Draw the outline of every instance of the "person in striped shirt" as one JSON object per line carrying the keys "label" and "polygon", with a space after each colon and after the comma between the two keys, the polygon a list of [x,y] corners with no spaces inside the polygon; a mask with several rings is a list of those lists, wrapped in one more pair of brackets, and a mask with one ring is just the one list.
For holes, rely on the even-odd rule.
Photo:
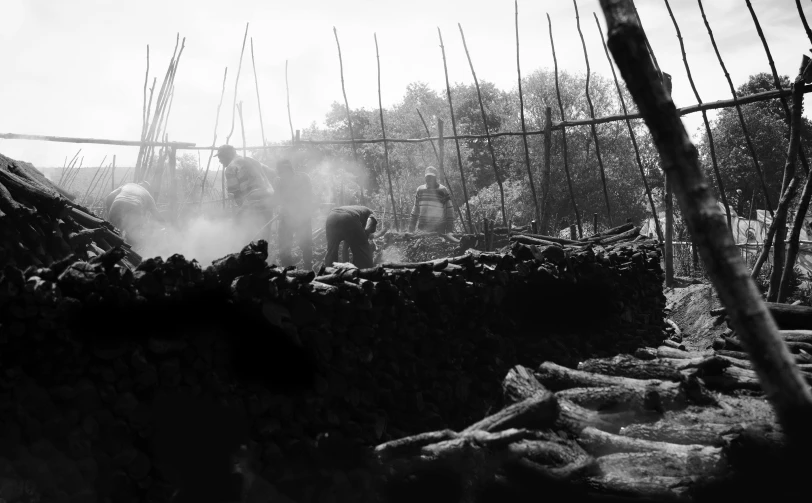
{"label": "person in striped shirt", "polygon": [[412,210],[409,232],[414,232],[416,228],[420,231],[427,232],[438,232],[443,234],[452,232],[454,216],[451,198],[449,190],[437,182],[437,171],[432,165],[426,169],[425,176],[426,184],[419,186],[416,192],[414,206]]}

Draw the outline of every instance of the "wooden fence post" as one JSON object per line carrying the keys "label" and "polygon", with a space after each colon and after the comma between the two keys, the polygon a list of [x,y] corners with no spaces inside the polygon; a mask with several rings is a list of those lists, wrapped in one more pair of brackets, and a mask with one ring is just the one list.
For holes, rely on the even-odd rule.
{"label": "wooden fence post", "polygon": [[550,195],[551,173],[551,159],[552,137],[552,109],[548,105],[545,110],[544,143],[544,168],[542,186],[543,210],[542,219],[540,223],[540,229],[543,234],[549,233],[550,209]]}

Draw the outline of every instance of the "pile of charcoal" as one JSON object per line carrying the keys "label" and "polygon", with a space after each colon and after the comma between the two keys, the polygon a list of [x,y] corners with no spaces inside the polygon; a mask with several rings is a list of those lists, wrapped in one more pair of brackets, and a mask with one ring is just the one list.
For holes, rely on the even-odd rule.
{"label": "pile of charcoal", "polygon": [[[390,263],[364,270],[342,262],[317,273],[267,265],[267,243],[259,241],[204,268],[179,256],[146,259],[133,269],[121,264],[128,251],[117,246],[94,257],[69,256],[46,267],[5,265],[0,278],[0,356],[3,417],[0,464],[17,477],[19,492],[38,490],[45,497],[93,501],[96,496],[125,501],[160,500],[173,492],[172,477],[158,459],[152,446],[154,402],[167,393],[207,397],[225,404],[246,422],[256,471],[280,491],[298,501],[327,492],[350,502],[369,484],[367,472],[344,462],[315,472],[311,468],[328,463],[317,439],[325,433],[367,446],[430,430],[463,427],[501,403],[500,380],[517,361],[521,341],[506,336],[525,306],[524,318],[535,327],[536,340],[546,339],[544,325],[537,315],[544,309],[526,295],[557,297],[569,285],[606,283],[614,295],[578,302],[580,312],[606,311],[601,327],[593,329],[590,338],[618,344],[623,333],[633,346],[662,339],[661,273],[656,242],[628,240],[606,246],[590,243],[575,247],[515,243],[510,253],[477,252],[421,263]],[[582,319],[569,320],[568,340],[577,340]]]}
{"label": "pile of charcoal", "polygon": [[116,246],[121,247],[126,254],[121,261],[129,267],[137,265],[141,258],[132,251],[113,225],[92,215],[90,210],[73,202],[73,197],[47,179],[30,164],[10,159],[0,154],[0,264],[11,263],[21,268],[50,266],[55,262],[73,254],[85,260],[98,256]]}

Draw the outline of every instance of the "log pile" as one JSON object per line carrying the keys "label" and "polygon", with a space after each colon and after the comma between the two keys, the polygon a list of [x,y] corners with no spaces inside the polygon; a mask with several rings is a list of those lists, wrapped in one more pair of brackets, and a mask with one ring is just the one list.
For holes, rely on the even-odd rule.
{"label": "log pile", "polygon": [[502,384],[506,408],[458,432],[446,429],[383,443],[375,448],[376,461],[384,467],[383,486],[395,483],[399,491],[411,490],[412,500],[427,498],[431,491],[420,476],[411,476],[425,471],[442,473],[456,485],[457,501],[512,501],[554,491],[564,499],[605,501],[609,498],[633,498],[637,501],[718,501],[719,497],[771,495],[797,497],[798,480],[788,482],[780,473],[791,461],[781,458],[785,445],[783,435],[775,426],[772,411],[759,400],[731,395],[734,389],[749,389],[745,382],[735,387],[718,386],[716,379],[733,366],[729,360],[709,354],[687,358],[649,356],[644,350],[636,356],[621,355],[608,359],[589,359],[573,370],[547,361],[534,371],[519,365],[510,370]]}
{"label": "log pile", "polygon": [[131,269],[140,263],[140,258],[123,239],[117,229],[109,223],[96,217],[86,208],[75,203],[72,196],[48,180],[30,164],[10,159],[0,154],[0,264],[10,264],[23,269],[30,267],[48,267],[72,255],[84,261],[97,257],[115,247],[121,247],[124,252],[122,264]]}
{"label": "log pile", "polygon": [[[470,252],[461,256],[419,263],[387,263],[365,271],[343,263],[315,272],[268,266],[266,242],[257,242],[204,268],[179,256],[146,259],[133,269],[122,263],[128,251],[116,246],[94,257],[72,255],[47,267],[5,265],[0,278],[0,347],[2,427],[0,463],[21,492],[33,486],[47,498],[95,501],[97,497],[124,501],[161,500],[174,489],[151,447],[153,402],[159,395],[173,391],[223,401],[249,423],[258,474],[297,501],[311,497],[334,497],[341,501],[360,501],[371,480],[364,463],[330,463],[317,436],[322,432],[366,446],[446,427],[459,432],[501,402],[500,380],[517,362],[517,353],[531,353],[522,340],[506,336],[518,316],[534,328],[536,340],[558,337],[538,324],[538,304],[527,295],[550,296],[572,284],[603,285],[614,293],[607,308],[607,298],[583,298],[577,308],[592,313],[603,310],[607,330],[595,329],[590,344],[573,353],[584,319],[568,320],[569,330],[555,345],[569,347],[569,357],[587,358],[603,336],[614,345],[650,345],[663,338],[661,273],[656,243],[642,240],[571,247],[515,243],[509,253]],[[532,309],[521,314],[520,295]],[[313,474],[313,465],[329,467]]]}
{"label": "log pile", "polygon": [[[796,362],[804,364],[812,364],[812,307],[768,302],[767,305],[780,330],[781,335],[785,343],[796,358]],[[741,340],[730,326],[729,320],[726,316],[724,309],[719,309],[710,313],[717,316],[725,316],[729,328],[724,332],[720,338],[714,341],[713,348],[717,350],[739,353],[744,357],[744,348]]]}

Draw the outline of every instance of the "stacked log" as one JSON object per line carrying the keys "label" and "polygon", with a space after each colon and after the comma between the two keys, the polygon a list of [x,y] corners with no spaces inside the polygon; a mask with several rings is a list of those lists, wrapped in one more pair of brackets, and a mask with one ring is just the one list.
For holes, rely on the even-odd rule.
{"label": "stacked log", "polygon": [[513,367],[502,384],[507,407],[459,432],[448,430],[429,432],[376,446],[376,461],[385,468],[384,485],[399,481],[398,490],[411,485],[413,500],[429,497],[430,491],[415,474],[430,472],[445,473],[446,480],[453,480],[461,501],[508,501],[556,491],[562,498],[591,501],[633,498],[637,501],[718,501],[719,497],[766,496],[797,498],[803,482],[781,474],[794,460],[782,459],[786,442],[769,409],[760,411],[758,401],[711,390],[709,377],[719,376],[731,363],[711,354],[688,359],[660,358],[654,360],[621,354],[610,359],[593,359],[582,362],[575,370],[545,361],[536,371],[520,366]]}
{"label": "stacked log", "polygon": [[125,255],[121,260],[126,267],[132,268],[140,262],[140,257],[129,248],[114,225],[97,218],[86,207],[73,203],[73,197],[49,181],[30,164],[10,159],[0,154],[0,264],[10,264],[22,269],[29,267],[50,267],[55,263],[72,255],[82,260],[89,260],[117,246],[122,248]]}
{"label": "stacked log", "polygon": [[[327,463],[318,434],[324,432],[366,446],[444,427],[459,430],[475,422],[501,401],[500,380],[517,361],[523,342],[504,335],[516,312],[516,295],[557,289],[572,281],[608,282],[617,291],[611,300],[646,306],[648,313],[610,307],[606,326],[647,327],[645,336],[629,329],[629,344],[662,339],[662,301],[648,289],[659,289],[661,273],[655,243],[643,241],[576,247],[515,244],[509,254],[470,252],[461,256],[419,263],[389,263],[367,270],[340,263],[317,273],[267,265],[267,243],[259,241],[204,268],[179,256],[146,259],[133,269],[121,264],[128,251],[118,246],[84,260],[74,255],[45,267],[5,265],[0,278],[0,364],[5,371],[0,379],[6,398],[3,416],[2,463],[22,480],[32,480],[45,497],[94,501],[94,497],[127,500],[160,499],[174,489],[151,449],[153,403],[162,393],[175,392],[225,401],[250,424],[259,474],[298,502],[308,490],[335,495],[341,501],[360,501],[371,476],[362,463],[336,463],[314,474],[311,466]],[[575,322],[558,345],[575,344],[579,322]],[[523,314],[543,340],[534,310]],[[593,299],[578,306],[594,312],[605,299]],[[238,324],[254,315],[262,324]],[[299,357],[292,348],[301,348],[307,357]],[[235,324],[212,332],[216,324]]]}

